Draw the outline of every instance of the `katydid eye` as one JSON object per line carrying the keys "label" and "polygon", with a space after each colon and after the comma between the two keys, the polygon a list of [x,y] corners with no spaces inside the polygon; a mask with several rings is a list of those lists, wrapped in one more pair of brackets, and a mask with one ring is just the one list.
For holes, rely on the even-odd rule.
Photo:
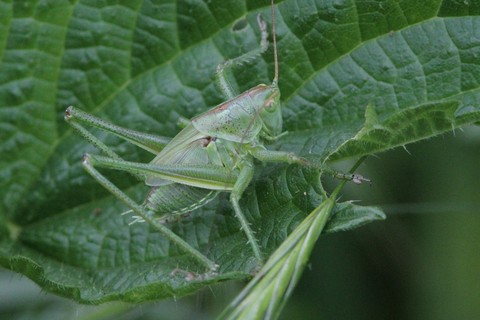
{"label": "katydid eye", "polygon": [[269,111],[271,111],[275,108],[276,102],[275,104],[275,99],[270,99],[266,102],[265,107],[265,109]]}

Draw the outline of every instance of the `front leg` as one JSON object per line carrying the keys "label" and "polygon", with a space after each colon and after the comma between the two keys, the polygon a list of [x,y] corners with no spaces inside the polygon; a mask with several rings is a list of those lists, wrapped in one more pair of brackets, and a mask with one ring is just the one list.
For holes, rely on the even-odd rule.
{"label": "front leg", "polygon": [[225,71],[226,69],[236,65],[240,65],[254,59],[263,53],[268,49],[268,33],[266,29],[267,26],[264,20],[258,14],[257,20],[261,33],[261,38],[260,47],[235,58],[227,60],[217,66],[216,75],[216,80],[219,87],[222,92],[228,100],[233,99],[236,95],[228,81]]}
{"label": "front leg", "polygon": [[261,138],[262,138],[268,141],[275,141],[284,136],[288,134],[288,131],[284,131],[277,135],[271,135],[267,134],[262,131],[260,134]]}

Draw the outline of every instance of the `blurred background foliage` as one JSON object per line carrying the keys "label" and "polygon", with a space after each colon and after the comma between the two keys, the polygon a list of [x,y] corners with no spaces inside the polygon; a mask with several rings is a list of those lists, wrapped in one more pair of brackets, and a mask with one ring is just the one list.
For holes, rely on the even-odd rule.
{"label": "blurred background foliage", "polygon": [[[333,234],[320,239],[313,253],[310,266],[283,313],[282,319],[477,319],[480,315],[480,218],[479,209],[480,171],[478,167],[480,156],[480,127],[469,127],[460,131],[408,146],[406,151],[401,148],[369,158],[359,171],[375,180],[371,187],[361,187],[350,184],[343,192],[347,199],[362,199],[361,204],[381,205],[388,217],[386,221],[374,223],[350,232]],[[210,319],[217,316],[245,283],[232,282],[205,289],[198,294],[180,299],[135,305],[119,303],[109,303],[99,306],[85,306],[45,293],[29,280],[17,274],[2,269],[0,276],[0,319]],[[335,183],[326,179],[326,183]]]}

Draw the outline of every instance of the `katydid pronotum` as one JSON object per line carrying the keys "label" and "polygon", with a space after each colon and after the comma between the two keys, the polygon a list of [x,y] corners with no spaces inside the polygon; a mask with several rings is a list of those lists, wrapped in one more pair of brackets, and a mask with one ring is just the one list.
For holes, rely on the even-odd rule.
{"label": "katydid pronotum", "polygon": [[[103,152],[106,156],[84,154],[83,165],[88,173],[115,196],[126,204],[136,216],[136,221],[144,221],[154,226],[159,232],[210,270],[215,270],[218,266],[202,253],[193,247],[165,226],[160,219],[166,215],[176,215],[186,213],[202,206],[222,191],[230,192],[230,201],[255,257],[260,263],[263,259],[262,251],[249,224],[240,206],[239,201],[244,191],[252,180],[254,171],[254,158],[263,162],[280,162],[316,167],[321,170],[325,168],[314,165],[305,159],[292,153],[265,149],[262,141],[275,139],[282,134],[282,119],[278,81],[279,76],[275,27],[275,8],[272,0],[272,30],[275,74],[271,85],[261,84],[237,95],[229,84],[225,72],[226,68],[241,64],[253,59],[266,51],[268,47],[268,34],[266,24],[259,15],[257,20],[261,33],[260,47],[233,59],[225,61],[217,67],[217,82],[227,101],[194,118],[187,123],[186,127],[171,140],[166,138],[122,128],[73,107],[67,108],[65,118],[76,131]],[[154,154],[154,159],[147,164],[126,161],[86,129],[84,125],[102,129]],[[96,167],[126,171],[143,180],[151,189],[143,204],[138,204],[101,174]],[[368,180],[359,175],[347,175],[328,170],[338,178],[351,180],[356,183]]]}

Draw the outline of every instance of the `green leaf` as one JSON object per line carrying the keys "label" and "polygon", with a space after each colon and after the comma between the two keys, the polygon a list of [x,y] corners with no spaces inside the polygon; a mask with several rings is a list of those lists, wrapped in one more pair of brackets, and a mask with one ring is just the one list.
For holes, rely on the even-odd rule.
{"label": "green leaf", "polygon": [[373,207],[367,207],[355,205],[351,203],[344,202],[339,204],[335,207],[335,210],[323,229],[322,233],[331,233],[341,231],[348,231],[377,220],[384,220],[386,217],[381,209]]}
{"label": "green leaf", "polygon": [[[70,130],[63,120],[63,113],[67,106],[74,105],[121,126],[169,137],[178,132],[177,120],[181,116],[190,118],[224,100],[214,82],[215,67],[225,59],[235,57],[258,46],[259,36],[256,15],[261,12],[265,20],[270,21],[269,4],[265,1],[138,1],[118,2],[45,0],[35,1],[0,1],[0,197],[0,262],[2,266],[27,275],[47,290],[86,303],[98,303],[110,300],[138,301],[184,295],[218,281],[247,278],[256,266],[249,246],[233,214],[226,194],[168,227],[220,265],[219,275],[209,276],[196,264],[146,224],[129,225],[130,216],[119,214],[128,210],[83,171],[80,161],[84,152],[98,152]],[[473,2],[393,0],[370,2],[348,0],[286,1],[277,5],[277,24],[280,65],[280,86],[284,108],[284,128],[290,133],[270,147],[330,160],[371,154],[430,137],[480,120],[480,5]],[[255,180],[244,194],[241,204],[258,237],[265,256],[274,251],[288,235],[325,197],[317,172],[292,166],[258,165]],[[271,83],[274,59],[270,50],[257,61],[234,69],[231,84],[241,92],[259,83]],[[331,231],[347,229],[382,217],[378,209],[357,207],[347,203],[338,205],[326,228]],[[151,156],[118,139],[93,131],[118,153],[129,160],[148,162]],[[107,176],[141,203],[148,190],[129,175],[111,171]],[[197,274],[171,273],[178,266]]]}

